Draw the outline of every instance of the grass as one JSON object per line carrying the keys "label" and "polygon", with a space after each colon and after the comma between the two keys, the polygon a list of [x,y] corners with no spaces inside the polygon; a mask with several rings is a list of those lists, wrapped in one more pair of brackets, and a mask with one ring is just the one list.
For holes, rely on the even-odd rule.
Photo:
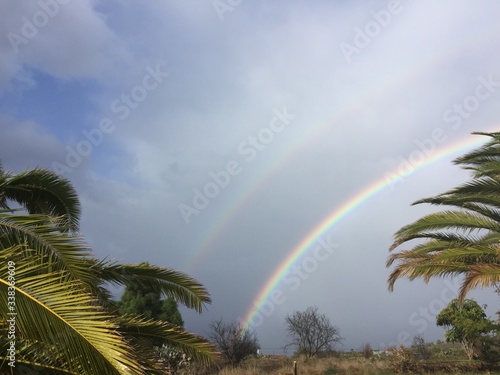
{"label": "grass", "polygon": [[[260,375],[264,374],[275,375],[294,375],[292,363],[297,362],[297,375],[387,375],[402,374],[403,370],[418,374],[431,374],[442,375],[446,374],[477,375],[500,375],[500,367],[494,367],[495,371],[480,370],[484,369],[486,365],[478,360],[469,361],[465,356],[462,347],[456,343],[446,343],[439,341],[435,343],[428,343],[422,346],[393,348],[386,352],[373,355],[371,349],[368,353],[364,351],[338,352],[328,356],[317,357],[308,359],[304,357],[295,357],[291,358],[277,356],[272,358],[268,356],[247,359],[239,367],[232,367],[222,362],[210,368],[193,367],[180,371],[178,375]],[[365,359],[363,353],[370,357]]]}
{"label": "grass", "polygon": [[[186,369],[179,373],[179,375],[258,375],[266,374],[273,375],[293,375],[293,360],[297,361],[297,375],[376,375],[395,375],[391,361],[384,359],[366,359],[359,356],[355,357],[340,358],[336,357],[304,359],[306,358],[284,359],[253,358],[247,360],[238,367],[234,368],[227,366],[219,366],[219,368],[205,369],[196,368]],[[449,372],[416,372],[424,374],[452,374],[475,375],[479,374],[500,375],[500,372],[460,372],[455,369],[450,368]]]}

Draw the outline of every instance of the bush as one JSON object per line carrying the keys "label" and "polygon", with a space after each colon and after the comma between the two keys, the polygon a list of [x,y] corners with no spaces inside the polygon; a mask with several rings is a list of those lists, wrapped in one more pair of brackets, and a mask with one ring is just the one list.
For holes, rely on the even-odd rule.
{"label": "bush", "polygon": [[362,354],[365,359],[368,359],[372,357],[373,355],[373,351],[371,346],[369,343],[365,343],[362,345],[361,352]]}
{"label": "bush", "polygon": [[163,344],[161,347],[155,347],[156,354],[159,359],[159,362],[163,364],[165,368],[175,373],[178,369],[185,368],[189,367],[192,363],[192,359],[184,353],[178,349],[168,345]]}
{"label": "bush", "polygon": [[495,337],[485,336],[480,339],[477,345],[479,350],[479,354],[478,356],[480,360],[488,364],[494,364],[500,361],[500,342],[499,338]]}
{"label": "bush", "polygon": [[401,344],[399,348],[392,348],[388,349],[389,353],[389,359],[392,369],[396,373],[402,373],[414,371],[415,365],[413,358],[413,352],[408,348]]}
{"label": "bush", "polygon": [[432,356],[432,352],[431,350],[425,342],[422,336],[414,336],[413,340],[413,344],[412,346],[414,357],[419,360],[427,360],[431,358]]}

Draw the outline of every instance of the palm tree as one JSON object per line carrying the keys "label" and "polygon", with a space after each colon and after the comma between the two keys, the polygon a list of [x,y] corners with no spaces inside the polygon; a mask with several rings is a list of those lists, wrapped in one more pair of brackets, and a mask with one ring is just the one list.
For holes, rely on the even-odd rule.
{"label": "palm tree", "polygon": [[472,180],[462,185],[437,196],[420,200],[413,204],[428,203],[452,208],[428,215],[400,229],[395,235],[395,239],[390,251],[414,239],[424,240],[415,245],[409,250],[403,250],[389,256],[386,267],[396,264],[388,279],[389,290],[393,290],[396,279],[406,277],[411,280],[421,277],[426,283],[433,277],[455,276],[460,275],[464,276],[459,295],[460,300],[464,299],[467,293],[473,288],[496,286],[500,278],[500,133],[472,133],[490,137],[489,141],[479,148],[456,159],[454,163],[472,172]]}
{"label": "palm tree", "polygon": [[16,175],[4,170],[0,162],[0,209],[10,210],[13,202],[31,213],[65,217],[67,226],[70,230],[77,231],[80,217],[80,203],[76,192],[70,182],[51,171],[43,169],[39,169],[27,170]]}
{"label": "palm tree", "polygon": [[[150,374],[164,373],[154,355],[153,342],[161,340],[203,363],[209,363],[216,355],[216,350],[205,340],[169,323],[143,319],[137,316],[120,316],[110,302],[105,283],[125,284],[135,283],[167,295],[187,306],[201,312],[205,304],[210,303],[209,295],[203,286],[188,276],[176,270],[144,264],[121,264],[95,259],[83,239],[72,230],[77,227],[79,211],[69,210],[63,202],[68,202],[79,208],[78,202],[63,196],[59,197],[60,206],[47,203],[60,193],[40,193],[42,183],[25,184],[20,198],[12,198],[14,189],[3,188],[16,178],[9,176],[0,183],[4,206],[9,208],[0,211],[0,372],[9,373],[9,349],[15,340],[15,364],[18,372],[20,368],[39,374]],[[39,213],[20,213],[10,208],[6,197],[26,207],[28,212],[43,212]],[[31,187],[37,202],[33,205],[27,198]],[[47,211],[55,215],[65,211],[64,216],[48,216]],[[68,192],[72,192],[71,185],[67,182]]]}

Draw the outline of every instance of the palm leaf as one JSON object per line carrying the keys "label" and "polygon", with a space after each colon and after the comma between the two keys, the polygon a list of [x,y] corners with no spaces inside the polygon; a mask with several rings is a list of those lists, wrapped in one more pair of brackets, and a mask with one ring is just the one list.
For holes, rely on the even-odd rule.
{"label": "palm leaf", "polygon": [[[46,374],[55,375],[80,375],[80,371],[68,370],[72,367],[65,358],[63,354],[57,346],[38,341],[28,340],[22,338],[16,335],[15,340],[16,355],[15,362],[16,373],[25,374],[42,375]],[[0,322],[0,331],[3,336],[0,337],[0,353],[7,353],[10,346],[10,340],[7,335],[3,335],[8,330],[2,327],[7,325],[6,321]],[[6,358],[2,356],[0,360],[0,373],[5,374],[11,374],[8,362],[10,359],[5,360]]]}
{"label": "palm leaf", "polygon": [[426,231],[435,231],[443,229],[460,230],[466,232],[470,232],[474,230],[481,230],[485,229],[500,233],[500,225],[496,221],[478,214],[464,211],[442,211],[444,212],[435,213],[428,215],[402,228],[395,233],[396,242],[405,242],[407,238],[412,239]]}
{"label": "palm leaf", "polygon": [[466,295],[470,290],[475,289],[481,287],[481,288],[494,286],[500,282],[500,264],[483,264],[477,263],[470,268],[463,282],[459,292],[459,298],[462,302],[465,299]]}
{"label": "palm leaf", "polygon": [[[119,318],[120,326],[123,334],[132,338],[134,342],[139,343],[138,348],[145,348],[150,355],[151,351],[148,343],[161,341],[168,345],[176,348],[180,350],[190,357],[205,365],[212,363],[219,355],[217,349],[205,339],[199,336],[195,335],[167,322],[143,319],[129,315],[124,315]],[[145,353],[139,357],[144,357]]]}
{"label": "palm leaf", "polygon": [[15,286],[9,285],[6,266],[0,272],[0,303],[3,313],[7,312],[7,293],[9,286],[15,288],[16,333],[22,339],[53,345],[65,360],[64,364],[69,372],[88,374],[140,374],[144,373],[133,354],[133,350],[123,339],[113,318],[96,304],[96,300],[87,291],[86,287],[63,271],[49,272],[50,264],[40,265],[40,256],[34,255],[28,260],[18,248],[13,247],[2,250],[0,260],[7,265],[7,259],[16,263],[15,276]]}
{"label": "palm leaf", "polygon": [[60,222],[58,218],[54,218],[43,215],[13,215],[0,212],[0,248],[6,248],[20,244],[26,244],[32,252],[40,256],[40,261],[51,263],[51,269],[58,270],[64,270],[75,279],[78,279],[91,285],[94,279],[92,273],[89,269],[91,252],[82,239],[70,233],[60,233],[59,228]]}
{"label": "palm leaf", "polygon": [[404,276],[412,280],[420,276],[427,282],[433,277],[465,275],[460,294],[461,299],[465,298],[466,293],[473,288],[496,285],[500,279],[500,133],[476,133],[492,138],[486,144],[458,158],[454,162],[464,168],[472,171],[472,181],[437,196],[420,200],[413,204],[427,203],[457,207],[459,210],[448,210],[428,215],[400,229],[395,235],[395,240],[389,250],[391,251],[402,244],[415,239],[425,239],[425,243],[419,243],[409,250],[405,250],[390,255],[387,261],[387,267],[395,266],[388,279],[388,286],[391,291],[396,280]]}
{"label": "palm leaf", "polygon": [[102,262],[94,267],[102,281],[123,285],[130,284],[136,284],[166,295],[183,304],[187,307],[192,308],[201,313],[204,305],[211,302],[210,296],[205,288],[198,282],[192,278],[181,272],[170,268],[161,267],[144,263],[138,264],[121,264],[106,262]]}
{"label": "palm leaf", "polygon": [[461,204],[469,202],[481,203],[496,207],[500,207],[500,197],[498,193],[500,189],[500,182],[489,177],[487,178],[476,179],[437,196],[419,200],[413,203],[413,205],[424,203],[428,203],[436,205],[446,205],[461,206]]}
{"label": "palm leaf", "polygon": [[1,207],[8,208],[7,200],[11,200],[26,208],[29,213],[41,214],[64,217],[68,228],[74,231],[78,230],[80,215],[80,205],[78,197],[70,182],[51,171],[42,169],[35,169],[23,172],[13,176],[4,172],[4,178],[0,180],[0,197]]}

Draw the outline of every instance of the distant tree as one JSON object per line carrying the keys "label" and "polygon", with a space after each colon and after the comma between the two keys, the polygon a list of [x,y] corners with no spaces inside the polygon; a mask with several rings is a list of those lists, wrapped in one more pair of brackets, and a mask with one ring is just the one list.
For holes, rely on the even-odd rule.
{"label": "distant tree", "polygon": [[184,324],[181,314],[178,308],[178,303],[171,298],[167,298],[162,301],[162,312],[157,319],[160,320],[167,321],[178,326],[183,326]]}
{"label": "distant tree", "polygon": [[228,360],[231,365],[236,366],[243,360],[248,357],[257,354],[259,347],[258,340],[255,333],[246,329],[237,323],[225,323],[221,320],[211,322],[209,327],[210,329],[208,337],[218,349],[223,357]]}
{"label": "distant tree", "polygon": [[455,298],[437,315],[436,320],[437,325],[448,328],[445,334],[446,341],[451,342],[459,342],[462,346],[469,360],[473,358],[475,350],[478,346],[482,337],[486,334],[494,330],[495,326],[493,321],[487,318],[484,310],[474,299],[465,299],[461,304],[459,299]]}
{"label": "distant tree", "polygon": [[364,343],[361,348],[361,351],[364,358],[368,359],[372,357],[373,355],[373,350],[370,344],[368,343]]}
{"label": "distant tree", "polygon": [[[171,298],[162,299],[162,295],[158,291],[147,288],[143,285],[131,283],[126,285],[125,291],[116,305],[120,314],[128,314],[141,315],[148,319],[153,319],[163,321],[182,327],[183,323],[182,317],[178,309],[177,302]],[[147,263],[140,263],[147,266]]]}
{"label": "distant tree", "polygon": [[286,316],[285,321],[287,333],[290,340],[285,347],[293,346],[297,348],[297,352],[305,355],[309,358],[321,353],[333,350],[342,339],[339,333],[339,329],[331,324],[329,318],[324,314],[318,314],[318,307],[308,307],[304,312],[297,311],[290,315]]}
{"label": "distant tree", "polygon": [[[126,314],[139,315],[145,318],[169,323],[181,327],[183,326],[183,322],[182,317],[178,309],[178,305],[176,301],[169,297],[162,299],[162,295],[160,292],[136,283],[128,283],[120,300],[115,302],[114,306],[120,314]],[[158,339],[150,339],[154,345],[154,355],[156,355],[158,362],[163,364],[168,371],[175,373],[180,368],[185,367],[190,364],[187,356],[182,350],[167,344],[164,340]],[[149,266],[148,262],[144,262],[140,265]]]}

